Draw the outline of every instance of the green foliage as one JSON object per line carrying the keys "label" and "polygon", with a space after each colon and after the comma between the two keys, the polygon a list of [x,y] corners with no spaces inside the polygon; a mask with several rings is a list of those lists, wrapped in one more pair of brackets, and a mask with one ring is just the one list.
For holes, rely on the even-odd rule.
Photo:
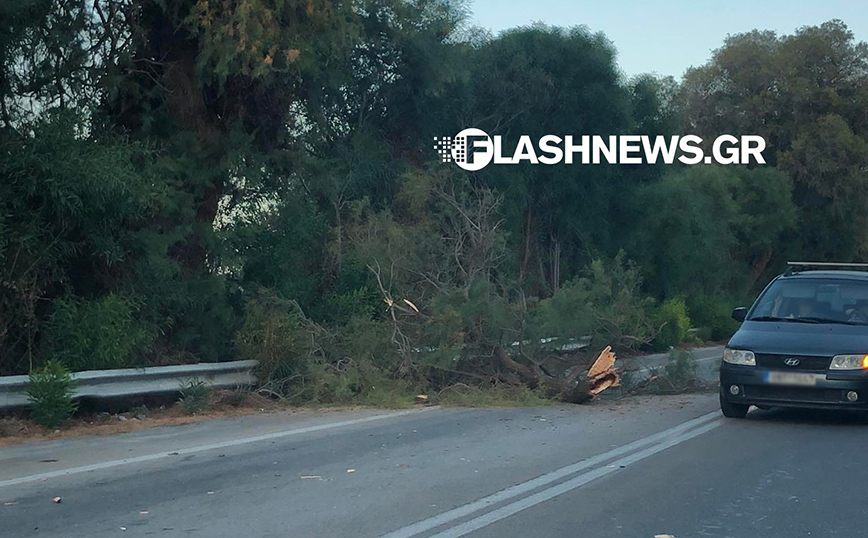
{"label": "green foliage", "polygon": [[868,184],[865,180],[865,171],[868,166],[868,140],[854,132],[843,117],[836,115],[819,117],[813,124],[804,125],[800,134],[793,142],[791,150],[782,155],[780,166],[792,176],[795,187],[793,195],[801,210],[803,249],[810,259],[854,259],[868,253],[868,213],[864,210],[868,203]]}
{"label": "green foliage", "polygon": [[245,322],[236,335],[236,346],[241,360],[259,360],[260,380],[271,390],[282,395],[290,395],[295,382],[307,374],[309,360],[316,349],[313,335],[305,326],[305,321],[296,303],[279,297],[272,290],[262,289],[245,304]]}
{"label": "green foliage", "polygon": [[[261,361],[263,387],[299,403],[403,402],[411,388],[437,389],[461,383],[518,382],[507,365],[510,356],[532,366],[549,353],[539,339],[584,337],[623,349],[662,348],[683,341],[691,321],[706,338],[725,339],[735,327],[728,312],[760,289],[788,258],[855,259],[868,253],[866,168],[868,164],[868,50],[840,20],[798,29],[792,36],[759,31],[729,36],[706,65],[689,70],[682,81],[643,74],[625,81],[612,43],[602,33],[534,24],[492,36],[471,26],[465,1],[365,0],[358,2],[244,0],[136,3],[135,18],[125,10],[95,13],[90,2],[11,2],[0,9],[0,125],[0,374],[28,372],[33,361],[56,359],[75,369],[252,358]],[[494,166],[470,175],[436,160],[431,140],[471,126],[504,136],[503,152],[510,154],[519,134],[698,134],[709,140],[723,133],[763,135],[767,141],[766,166]]]}
{"label": "green foliage", "polygon": [[641,265],[647,269],[647,278],[652,292],[658,296],[716,294],[721,290],[739,294],[755,286],[773,258],[774,250],[792,230],[796,213],[790,197],[791,181],[784,175],[774,170],[748,170],[732,167],[701,166],[668,175],[659,182],[643,189],[642,227],[636,231],[633,248]]}
{"label": "green foliage", "polygon": [[755,133],[763,136],[769,143],[764,155],[769,164],[788,174],[792,179],[792,201],[800,214],[795,232],[786,238],[797,258],[851,260],[865,253],[864,217],[865,190],[863,182],[867,128],[864,119],[865,104],[868,100],[868,45],[855,39],[852,31],[840,20],[831,20],[820,25],[801,27],[792,35],[778,35],[770,31],[756,31],[729,36],[706,65],[688,71],[682,84],[679,100],[686,125],[692,126],[690,131],[707,138],[724,133]]}
{"label": "green foliage", "polygon": [[[574,135],[628,132],[632,126],[630,91],[621,83],[612,44],[602,33],[590,33],[585,27],[561,28],[536,24],[510,30],[484,45],[472,57],[472,98],[464,101],[470,110],[457,117],[485,118],[472,125],[490,133],[511,132],[538,138],[551,132]],[[559,286],[558,274],[563,274],[562,282],[580,275],[590,261],[588,254],[589,245],[600,246],[604,254],[614,256],[618,250],[613,239],[618,233],[618,219],[626,209],[622,203],[629,179],[612,166],[519,166],[513,167],[486,167],[474,176],[504,195],[503,212],[508,239],[526,290],[537,296],[540,289],[552,294]],[[511,156],[517,142],[517,136],[506,136],[502,152]],[[444,132],[455,132],[461,128],[451,127]]]}
{"label": "green foliage", "polygon": [[49,360],[42,367],[32,370],[29,375],[29,381],[27,391],[28,397],[33,407],[32,414],[33,418],[37,423],[50,428],[55,428],[75,412],[77,405],[73,401],[73,382],[70,377],[70,372],[61,362],[54,360]]}
{"label": "green foliage", "polygon": [[598,342],[605,342],[617,349],[636,348],[648,342],[651,337],[652,329],[648,313],[653,301],[640,290],[643,282],[639,267],[626,259],[625,253],[621,250],[613,260],[609,261],[596,260],[592,262],[588,276],[579,279],[579,285],[587,289],[589,302],[596,325],[593,335]]}
{"label": "green foliage", "polygon": [[46,335],[48,354],[74,371],[120,368],[129,366],[134,355],[141,352],[153,340],[149,333],[133,318],[137,306],[134,300],[115,294],[111,294],[96,301],[85,301],[72,297],[57,298],[53,303],[53,310],[47,322]]}
{"label": "green foliage", "polygon": [[594,260],[586,276],[567,283],[550,298],[541,301],[530,317],[534,335],[538,337],[580,338],[590,334],[594,342],[610,345],[619,350],[636,349],[648,343],[653,336],[652,310],[653,300],[641,291],[642,278],[638,267],[626,259],[625,253],[621,252],[612,261]]}
{"label": "green foliage", "polygon": [[336,405],[359,404],[395,408],[407,407],[413,404],[413,391],[406,382],[390,378],[384,371],[365,361],[346,360],[337,364],[317,363],[311,367],[303,392],[295,397],[295,401],[327,405]]}
{"label": "green foliage", "polygon": [[206,410],[209,403],[210,387],[206,381],[194,378],[181,385],[181,396],[179,403],[189,415],[194,415],[200,413]]}
{"label": "green foliage", "polygon": [[732,319],[731,312],[735,307],[749,304],[750,300],[742,301],[712,296],[696,295],[689,298],[688,308],[694,325],[704,330],[704,339],[718,342],[728,340],[738,328],[739,323]]}
{"label": "green foliage", "polygon": [[663,369],[663,375],[670,386],[671,390],[675,392],[681,392],[694,386],[697,381],[696,372],[697,366],[695,358],[688,350],[672,350],[669,354],[666,364]]}
{"label": "green foliage", "polygon": [[41,330],[45,327],[46,313],[56,309],[46,307],[67,288],[82,296],[105,296],[132,275],[132,265],[144,253],[139,242],[139,229],[164,186],[159,180],[137,169],[136,163],[148,161],[150,152],[147,148],[107,134],[87,140],[77,134],[77,117],[71,113],[57,113],[22,127],[21,133],[6,128],[0,131],[0,217],[0,373],[25,370],[25,358],[36,354]]}
{"label": "green foliage", "polygon": [[659,327],[659,332],[654,339],[653,344],[656,350],[666,350],[688,340],[691,326],[691,321],[684,299],[680,298],[675,298],[664,301],[657,312],[655,324]]}
{"label": "green foliage", "polygon": [[394,369],[399,360],[399,354],[392,340],[392,330],[387,323],[377,320],[373,320],[366,316],[355,316],[340,328],[336,335],[336,342],[331,355],[352,358],[356,363],[369,364],[383,372],[388,373]]}

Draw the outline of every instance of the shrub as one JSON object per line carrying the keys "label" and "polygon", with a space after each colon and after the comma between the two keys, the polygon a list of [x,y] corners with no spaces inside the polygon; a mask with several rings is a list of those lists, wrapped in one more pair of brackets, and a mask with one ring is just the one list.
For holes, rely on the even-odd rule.
{"label": "shrub", "polygon": [[660,327],[660,331],[655,338],[653,342],[654,348],[660,350],[665,350],[688,340],[691,323],[686,304],[684,300],[680,298],[675,298],[664,301],[659,310],[656,317],[656,325]]}
{"label": "shrub", "polygon": [[246,360],[258,360],[260,382],[275,393],[285,396],[291,394],[293,382],[306,374],[309,359],[315,348],[314,336],[308,329],[306,320],[295,303],[280,297],[271,290],[264,289],[246,303],[245,309],[246,319],[236,336],[236,345],[240,358]]}
{"label": "shrub", "polygon": [[197,378],[193,378],[186,383],[182,385],[181,392],[181,398],[179,402],[188,414],[195,414],[205,410],[208,406],[208,397],[210,393],[210,388],[206,382]]}
{"label": "shrub", "polygon": [[696,378],[696,371],[697,365],[694,357],[689,351],[683,350],[672,350],[669,355],[664,370],[664,375],[677,387],[683,386]]}
{"label": "shrub", "polygon": [[414,392],[402,382],[391,378],[380,369],[369,363],[346,359],[345,361],[334,364],[319,362],[311,366],[309,375],[305,385],[305,391],[298,396],[306,402],[332,405],[341,404],[351,404],[372,405],[397,408],[412,405]]}
{"label": "shrub", "polygon": [[741,304],[738,300],[718,298],[698,295],[691,297],[689,307],[692,319],[696,326],[707,329],[703,331],[707,336],[706,340],[719,341],[728,339],[738,328],[739,324],[731,318],[731,312],[734,307]]}
{"label": "shrub", "polygon": [[635,349],[649,342],[652,332],[652,324],[648,314],[653,301],[641,292],[642,279],[638,268],[628,260],[623,251],[610,261],[597,260],[593,261],[586,276],[566,283],[551,298],[540,302],[538,313],[534,315],[535,323],[540,329],[539,336],[581,337],[591,333],[595,341],[604,342],[616,349]]}
{"label": "shrub", "polygon": [[47,345],[52,357],[60,361],[73,371],[119,368],[129,365],[132,354],[145,348],[151,341],[147,332],[133,317],[136,304],[132,299],[116,294],[111,294],[94,301],[84,301],[74,297],[66,297],[55,300],[48,324]]}
{"label": "shrub", "polygon": [[73,383],[71,379],[69,370],[60,362],[56,360],[50,360],[42,367],[30,372],[27,392],[29,399],[33,405],[33,417],[36,422],[49,428],[55,428],[76,411],[77,405],[72,401],[73,393]]}

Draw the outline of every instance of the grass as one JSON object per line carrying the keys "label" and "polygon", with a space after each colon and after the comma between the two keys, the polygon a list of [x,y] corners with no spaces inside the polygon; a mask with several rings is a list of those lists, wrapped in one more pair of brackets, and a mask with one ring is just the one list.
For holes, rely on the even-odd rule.
{"label": "grass", "polygon": [[193,415],[203,412],[208,408],[209,400],[210,388],[206,382],[194,377],[181,387],[181,398],[179,401],[180,405],[186,410],[188,414]]}

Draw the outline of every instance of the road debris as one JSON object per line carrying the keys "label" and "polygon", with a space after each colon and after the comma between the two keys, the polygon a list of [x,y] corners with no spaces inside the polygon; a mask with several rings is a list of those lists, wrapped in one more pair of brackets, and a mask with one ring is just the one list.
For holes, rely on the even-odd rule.
{"label": "road debris", "polygon": [[11,501],[9,502],[4,502],[4,506],[14,506],[19,504],[19,502],[17,501]]}
{"label": "road debris", "polygon": [[299,477],[304,480],[322,480],[322,477],[319,475],[303,475]]}
{"label": "road debris", "polygon": [[62,502],[62,498],[58,496],[56,498],[55,496],[52,500],[55,504],[59,504]]}
{"label": "road debris", "polygon": [[346,472],[349,474],[350,473],[355,473],[356,471],[356,469],[350,468],[349,470],[348,468]]}
{"label": "road debris", "polygon": [[590,393],[592,397],[611,387],[617,387],[620,383],[620,377],[618,372],[614,367],[616,359],[615,353],[611,351],[611,346],[607,346],[601,353],[588,371],[588,380],[591,386]]}

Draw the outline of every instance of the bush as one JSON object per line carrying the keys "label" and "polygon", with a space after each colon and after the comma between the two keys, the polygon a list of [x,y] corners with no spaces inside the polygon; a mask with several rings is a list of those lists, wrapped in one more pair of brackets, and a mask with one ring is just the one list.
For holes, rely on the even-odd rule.
{"label": "bush", "polygon": [[248,301],[245,307],[246,319],[236,336],[236,345],[240,358],[244,360],[259,360],[259,381],[269,389],[282,396],[292,394],[291,386],[294,381],[305,375],[309,359],[314,349],[313,335],[307,330],[306,321],[297,305],[293,302],[280,297],[271,290],[263,289],[258,292],[256,296]]}
{"label": "bush", "polygon": [[77,405],[72,401],[73,393],[73,384],[69,371],[60,361],[50,360],[42,367],[30,372],[27,392],[29,399],[33,405],[33,418],[37,423],[50,428],[55,428],[75,412]]}
{"label": "bush", "polygon": [[739,324],[731,318],[732,309],[740,304],[738,300],[718,298],[698,295],[690,298],[689,308],[693,322],[696,326],[704,329],[701,335],[703,340],[719,341],[728,339],[738,328]]}
{"label": "bush", "polygon": [[367,362],[347,359],[336,364],[318,362],[311,366],[305,386],[305,391],[298,396],[303,402],[328,405],[351,404],[383,406],[393,408],[412,406],[414,393],[405,382],[393,379],[380,369]]}
{"label": "bush", "polygon": [[534,322],[539,328],[539,336],[582,337],[590,333],[595,341],[607,344],[618,350],[625,349],[635,349],[649,342],[652,332],[652,324],[648,314],[653,301],[641,292],[642,279],[639,269],[627,259],[622,250],[611,260],[594,260],[585,276],[566,283],[550,298],[540,302],[538,312],[534,316]]}
{"label": "bush", "polygon": [[694,357],[689,351],[683,350],[672,350],[669,355],[668,359],[663,371],[664,375],[672,384],[676,390],[683,390],[695,381],[697,365]]}
{"label": "bush", "polygon": [[143,350],[151,341],[147,331],[132,317],[137,303],[131,299],[117,294],[110,294],[96,301],[83,301],[74,297],[66,297],[55,300],[52,312],[48,322],[47,345],[52,358],[59,360],[73,371],[120,368],[128,366],[133,353]]}
{"label": "bush", "polygon": [[687,341],[689,338],[689,333],[691,322],[684,299],[679,298],[665,300],[657,313],[656,320],[656,325],[660,327],[660,331],[655,338],[653,342],[654,348],[658,350],[665,350]]}
{"label": "bush", "polygon": [[179,402],[188,414],[193,415],[205,410],[208,406],[208,399],[210,392],[210,388],[206,382],[195,377],[182,386],[181,391],[181,398]]}

